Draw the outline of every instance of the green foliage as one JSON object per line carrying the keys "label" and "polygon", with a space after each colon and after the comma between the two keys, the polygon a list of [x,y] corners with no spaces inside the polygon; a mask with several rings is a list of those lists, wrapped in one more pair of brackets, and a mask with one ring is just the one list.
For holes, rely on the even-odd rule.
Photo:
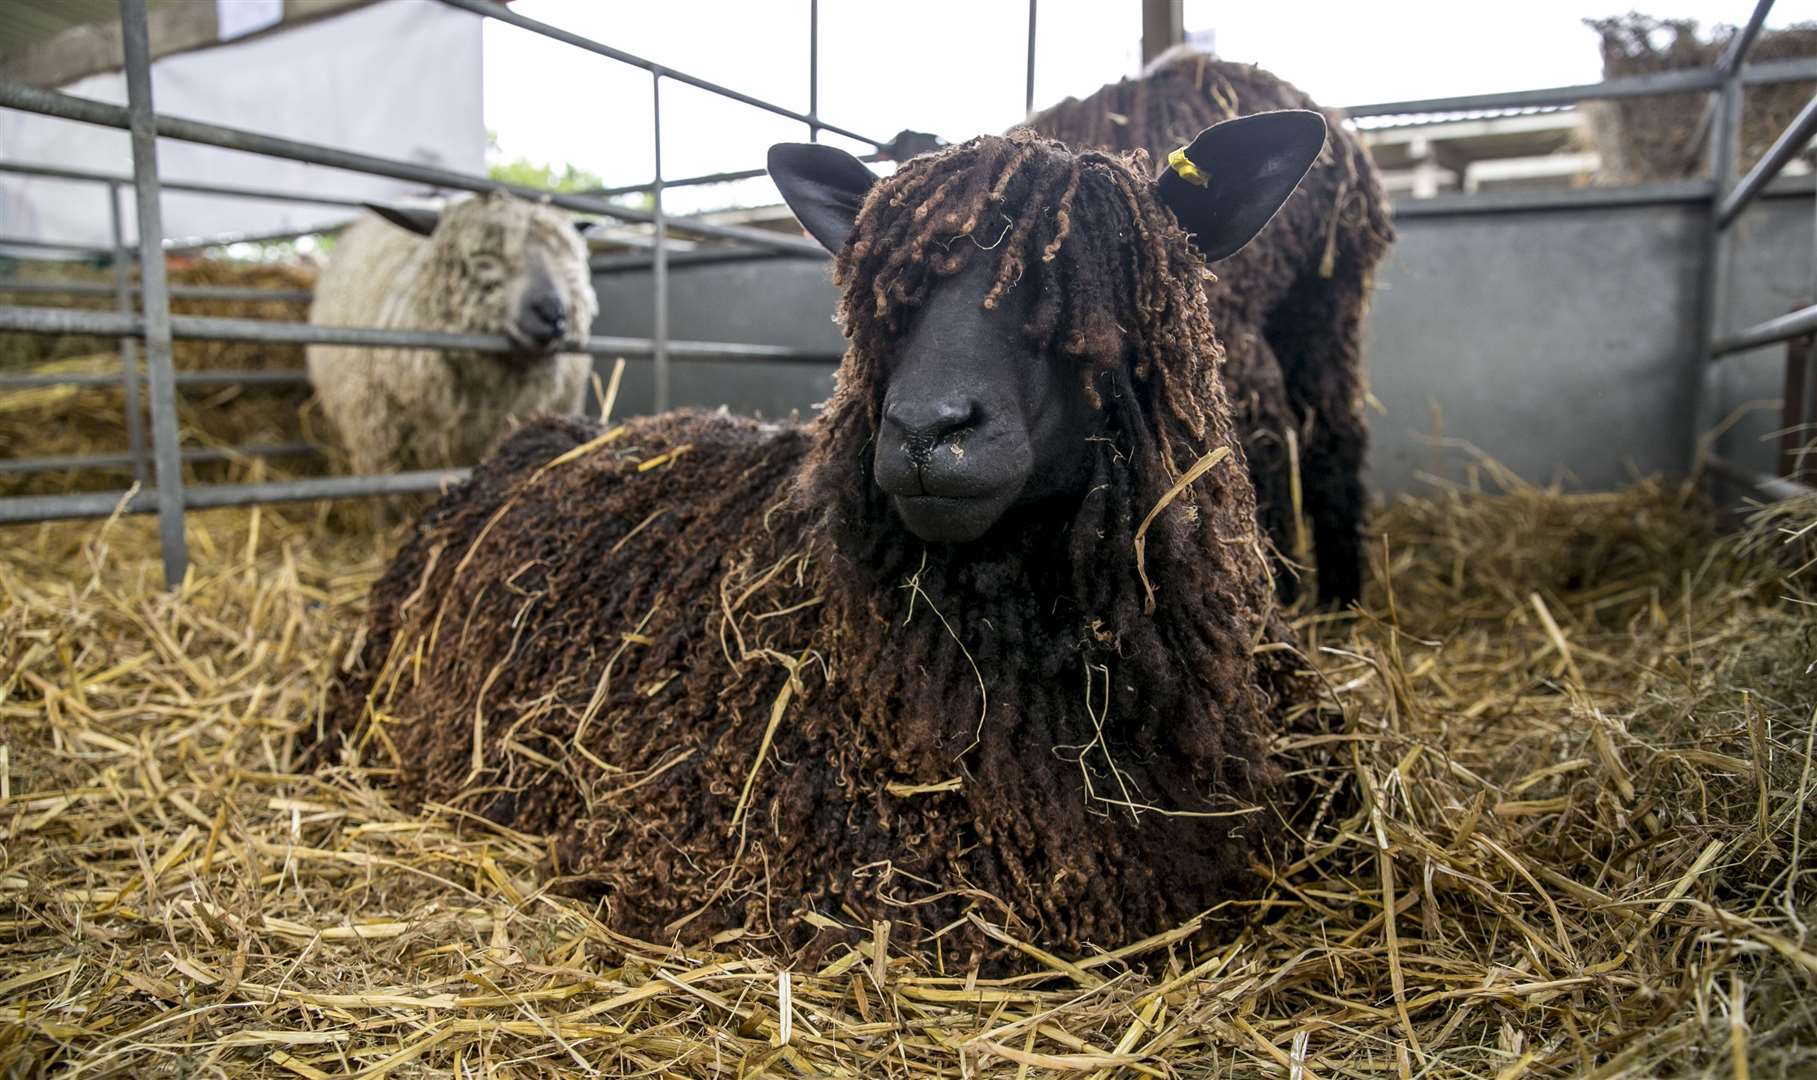
{"label": "green foliage", "polygon": [[605,185],[596,174],[569,163],[555,164],[533,162],[522,156],[506,159],[502,156],[495,133],[488,131],[488,175],[492,180],[566,192],[586,191],[600,188]]}

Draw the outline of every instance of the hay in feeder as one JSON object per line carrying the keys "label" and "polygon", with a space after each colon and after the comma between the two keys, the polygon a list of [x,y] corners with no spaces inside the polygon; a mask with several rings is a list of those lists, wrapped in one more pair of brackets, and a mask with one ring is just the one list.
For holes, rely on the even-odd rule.
{"label": "hay in feeder", "polygon": [[586,906],[546,891],[547,843],[444,808],[400,814],[371,772],[294,773],[291,735],[314,718],[331,669],[356,645],[365,593],[395,539],[325,533],[298,510],[207,513],[191,524],[197,570],[179,594],[161,592],[149,521],[8,530],[0,581],[0,1075],[962,1077],[1807,1075],[1817,1064],[1813,868],[1817,502],[1783,505],[1730,536],[1686,490],[1654,483],[1611,494],[1565,495],[1503,479],[1498,494],[1464,487],[1397,504],[1375,520],[1375,586],[1361,615],[1304,619],[1301,633],[1331,687],[1333,774],[1356,797],[1275,868],[1241,932],[1208,949],[1193,944],[1192,924],[1116,954],[1061,957],[1020,941],[1026,974],[991,980],[886,948],[887,928],[814,970],[783,971],[735,938],[695,952],[619,937]]}
{"label": "hay in feeder", "polygon": [[[1702,92],[1585,103],[1590,145],[1601,157],[1597,181],[1608,184],[1638,184],[1709,175],[1706,110],[1711,95]],[[1606,79],[1688,69],[1711,69],[1738,30],[1734,26],[1716,25],[1708,39],[1699,37],[1695,19],[1670,19],[1633,13],[1585,22],[1599,35]],[[1747,87],[1744,94],[1737,169],[1739,175],[1759,160],[1817,90],[1817,82],[1801,81]],[[1776,30],[1762,30],[1749,53],[1749,63],[1817,57],[1817,24],[1802,23]]]}
{"label": "hay in feeder", "polygon": [[[0,396],[0,445],[6,457],[27,458],[73,455],[119,455],[129,451],[124,393],[119,386],[61,386],[11,391]],[[320,422],[305,411],[310,388],[300,383],[272,385],[211,385],[179,389],[179,426],[185,449],[214,449],[319,442]],[[117,340],[83,335],[0,334],[0,373],[12,375],[117,375],[121,367]],[[168,272],[172,285],[228,286],[305,292],[314,285],[315,270],[303,264],[172,258]],[[304,363],[301,346],[241,342],[177,341],[172,349],[175,370],[302,371]],[[130,465],[93,470],[0,475],[0,496],[123,489],[134,477]],[[307,322],[306,299],[241,300],[173,298],[173,314]],[[112,285],[113,270],[87,263],[20,263],[14,275],[31,280]],[[112,296],[0,292],[0,304],[114,311]],[[232,482],[263,474],[243,460],[192,465],[185,470],[190,482]],[[307,475],[322,472],[320,458],[289,456],[271,462],[276,475]],[[149,453],[150,425],[141,375],[141,404]]]}

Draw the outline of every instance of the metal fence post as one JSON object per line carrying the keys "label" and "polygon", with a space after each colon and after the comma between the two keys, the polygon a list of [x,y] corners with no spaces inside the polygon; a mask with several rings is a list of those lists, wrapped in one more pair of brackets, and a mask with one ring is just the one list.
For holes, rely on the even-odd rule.
{"label": "metal fence post", "polygon": [[809,84],[808,126],[810,142],[817,142],[820,130],[818,122],[818,0],[810,0]]}
{"label": "metal fence post", "polygon": [[145,0],[120,0],[121,19],[136,201],[144,326],[160,538],[167,586],[180,585],[187,567],[184,501],[171,344],[171,331],[156,153],[156,119],[153,111],[149,40]]}
{"label": "metal fence post", "polygon": [[[145,452],[143,422],[137,366],[137,341],[131,337],[121,337],[119,343],[128,445],[135,481],[144,486],[149,480]],[[132,287],[130,281],[132,257],[124,242],[120,183],[108,180],[106,186],[114,261],[116,310],[131,316],[133,312]]]}
{"label": "metal fence post", "polygon": [[1032,116],[1035,86],[1036,54],[1037,0],[1029,0],[1028,13],[1028,28],[1025,100],[1025,118]]}
{"label": "metal fence post", "polygon": [[1691,390],[1692,418],[1689,467],[1694,473],[1702,463],[1704,438],[1719,418],[1715,415],[1722,402],[1724,365],[1717,361],[1714,344],[1721,331],[1725,294],[1728,284],[1728,236],[1719,212],[1734,180],[1741,107],[1741,84],[1738,64],[1733,72],[1727,73],[1716,94],[1710,130],[1711,196],[1703,243],[1697,295],[1698,333]]}
{"label": "metal fence post", "polygon": [[668,272],[666,241],[666,218],[663,199],[661,92],[662,73],[658,71],[653,74],[652,86],[654,167],[651,194],[653,202],[653,325],[652,329],[654,382],[653,407],[658,414],[668,410],[670,398]]}

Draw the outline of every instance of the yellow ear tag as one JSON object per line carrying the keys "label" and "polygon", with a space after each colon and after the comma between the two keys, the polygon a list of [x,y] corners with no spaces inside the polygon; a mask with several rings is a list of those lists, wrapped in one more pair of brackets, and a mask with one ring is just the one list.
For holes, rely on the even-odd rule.
{"label": "yellow ear tag", "polygon": [[1187,148],[1183,146],[1169,153],[1167,161],[1172,170],[1182,179],[1196,186],[1203,187],[1207,186],[1209,179],[1208,175],[1197,167],[1187,156]]}

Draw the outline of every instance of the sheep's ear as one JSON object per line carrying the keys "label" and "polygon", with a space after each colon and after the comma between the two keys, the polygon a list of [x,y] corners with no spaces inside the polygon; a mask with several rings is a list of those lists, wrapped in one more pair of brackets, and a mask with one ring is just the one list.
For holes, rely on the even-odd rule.
{"label": "sheep's ear", "polygon": [[440,211],[433,209],[393,205],[378,203],[363,203],[365,207],[395,225],[417,235],[426,237],[432,234],[440,219]]}
{"label": "sheep's ear", "polygon": [[1170,208],[1209,262],[1235,254],[1261,231],[1294,190],[1323,149],[1327,126],[1321,114],[1306,110],[1284,110],[1231,119],[1202,131],[1191,143],[1170,155],[1156,182],[1159,199]]}
{"label": "sheep's ear", "polygon": [[601,222],[595,219],[571,219],[571,224],[575,231],[584,237],[588,235],[592,230],[600,226]]}
{"label": "sheep's ear", "polygon": [[819,243],[835,256],[843,249],[869,188],[876,183],[876,176],[852,155],[836,148],[819,144],[782,143],[769,148],[767,170],[798,220]]}

